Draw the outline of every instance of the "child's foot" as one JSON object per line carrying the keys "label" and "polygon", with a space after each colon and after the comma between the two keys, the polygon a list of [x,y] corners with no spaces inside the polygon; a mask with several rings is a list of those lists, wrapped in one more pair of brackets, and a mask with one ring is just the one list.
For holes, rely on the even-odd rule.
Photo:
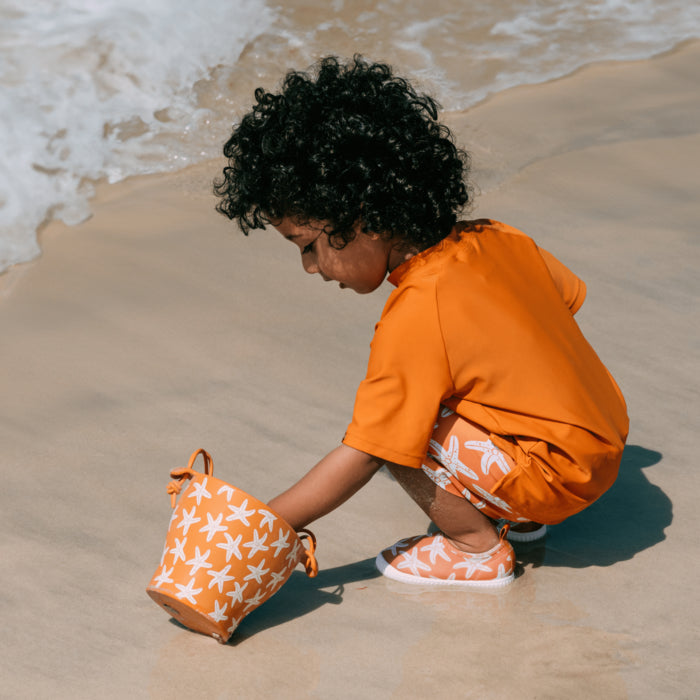
{"label": "child's foot", "polygon": [[[533,522],[516,523],[511,521],[507,537],[508,541],[519,543],[529,543],[544,538],[547,533],[547,525]],[[509,521],[502,521],[499,525]]]}
{"label": "child's foot", "polygon": [[433,535],[421,535],[401,540],[391,547],[382,551],[376,558],[376,566],[383,575],[401,582],[425,585],[449,585],[478,588],[506,586],[514,580],[515,557],[512,547],[505,539],[505,532],[502,532],[498,545],[482,553],[468,553],[457,549],[440,533]]}

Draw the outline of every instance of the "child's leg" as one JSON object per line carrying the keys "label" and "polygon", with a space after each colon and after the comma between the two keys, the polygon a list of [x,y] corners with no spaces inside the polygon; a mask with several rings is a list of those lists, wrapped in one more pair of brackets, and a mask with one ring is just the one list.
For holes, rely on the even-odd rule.
{"label": "child's leg", "polygon": [[498,544],[498,535],[492,521],[483,514],[463,497],[454,495],[437,486],[422,470],[395,465],[387,464],[389,470],[403,488],[435,524],[455,547],[465,552],[483,552]]}
{"label": "child's leg", "polygon": [[514,507],[493,493],[503,477],[515,467],[514,461],[491,443],[487,432],[443,407],[438,416],[427,454],[420,469],[387,465],[400,484],[441,530],[438,534],[405,538],[377,555],[377,566],[384,575],[403,582],[424,585],[441,584],[474,587],[498,587],[509,584],[514,578],[515,557],[512,547],[505,539],[507,528],[497,533],[493,520],[525,521]]}

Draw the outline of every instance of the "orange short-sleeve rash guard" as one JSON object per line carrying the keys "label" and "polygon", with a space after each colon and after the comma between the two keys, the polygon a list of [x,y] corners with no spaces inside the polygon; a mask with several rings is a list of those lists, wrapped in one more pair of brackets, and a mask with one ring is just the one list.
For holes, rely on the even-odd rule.
{"label": "orange short-sleeve rash guard", "polygon": [[581,332],[573,316],[585,299],[585,285],[551,254],[539,249],[529,237],[503,224],[487,220],[460,223],[448,238],[415,256],[392,272],[388,280],[397,286],[388,299],[372,340],[367,375],[358,388],[352,421],[342,442],[390,462],[420,468],[441,403],[485,429],[494,443],[514,459],[517,467],[504,477],[494,491],[521,514],[541,522],[557,522],[588,505],[611,485],[616,476],[628,427],[626,407],[618,387]]}

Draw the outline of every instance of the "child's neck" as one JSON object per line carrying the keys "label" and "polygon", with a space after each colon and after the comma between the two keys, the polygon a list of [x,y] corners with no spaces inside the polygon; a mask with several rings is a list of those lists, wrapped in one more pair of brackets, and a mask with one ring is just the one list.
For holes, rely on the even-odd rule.
{"label": "child's neck", "polygon": [[389,255],[387,272],[391,273],[398,267],[409,260],[419,252],[416,247],[408,244],[402,240],[398,240],[391,250]]}

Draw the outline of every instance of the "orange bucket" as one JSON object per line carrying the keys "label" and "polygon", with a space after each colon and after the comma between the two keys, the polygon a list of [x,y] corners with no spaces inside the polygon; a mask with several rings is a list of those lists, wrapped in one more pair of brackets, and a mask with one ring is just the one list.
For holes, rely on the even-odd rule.
{"label": "orange bucket", "polygon": [[[213,477],[213,459],[204,449],[198,449],[191,456],[187,468],[173,470],[167,491],[171,496],[173,511],[160,564],[146,590],[149,596],[179,622],[190,629],[213,637],[222,643],[226,642],[244,617],[272,596],[286,581],[295,567],[302,561],[309,577],[315,576],[318,569],[314,554],[316,537],[307,530],[294,531],[290,525],[264,503],[223,481]],[[204,458],[204,473],[194,471],[193,466],[199,454]],[[184,480],[191,481],[176,504]],[[302,539],[307,541],[305,550]]]}

